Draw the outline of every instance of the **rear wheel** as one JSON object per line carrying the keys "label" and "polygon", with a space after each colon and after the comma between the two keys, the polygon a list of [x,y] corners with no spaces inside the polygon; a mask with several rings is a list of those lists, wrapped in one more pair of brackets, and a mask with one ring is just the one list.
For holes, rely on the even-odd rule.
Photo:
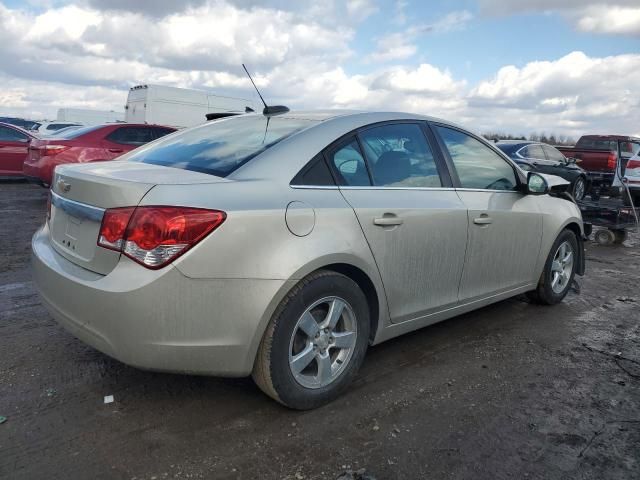
{"label": "rear wheel", "polygon": [[578,261],[578,242],[574,233],[569,230],[564,230],[555,241],[547,258],[544,270],[540,278],[536,290],[528,293],[529,298],[534,302],[549,305],[556,304],[562,301],[568,292],[574,277]]}
{"label": "rear wheel", "polygon": [[362,363],[367,349],[370,329],[368,304],[364,294],[353,280],[336,272],[319,271],[302,280],[282,301],[266,330],[259,349],[253,372],[254,381],[268,395],[288,407],[302,410],[316,408],[333,400],[350,384]]}
{"label": "rear wheel", "polygon": [[586,192],[586,181],[584,177],[580,176],[574,181],[572,189],[572,195],[576,201],[580,201],[584,199]]}

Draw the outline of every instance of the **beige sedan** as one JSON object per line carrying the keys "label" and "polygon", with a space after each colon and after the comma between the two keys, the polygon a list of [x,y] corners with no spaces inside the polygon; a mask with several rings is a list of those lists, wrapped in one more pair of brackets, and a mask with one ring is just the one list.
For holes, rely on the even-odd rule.
{"label": "beige sedan", "polygon": [[555,304],[565,297],[575,274],[585,272],[580,209],[562,193],[567,183],[555,177],[523,172],[487,141],[448,122],[415,114],[330,112],[239,115],[178,132],[135,150],[120,161],[59,167],[55,172],[47,221],[33,238],[34,277],[45,304],[56,320],[84,342],[125,363],[145,369],[223,376],[252,376],[264,392],[285,405],[299,409],[314,408],[335,398],[351,383],[363,361],[368,346],[524,292],[540,303]]}

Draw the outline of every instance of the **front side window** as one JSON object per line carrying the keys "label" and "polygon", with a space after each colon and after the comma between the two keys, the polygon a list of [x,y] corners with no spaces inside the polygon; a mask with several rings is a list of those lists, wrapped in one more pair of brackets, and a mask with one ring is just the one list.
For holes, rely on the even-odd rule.
{"label": "front side window", "polygon": [[338,148],[329,154],[330,159],[330,163],[334,165],[337,171],[341,184],[349,186],[371,186],[370,180],[366,165],[358,144],[354,137],[350,142]]}
{"label": "front side window", "polygon": [[441,126],[435,126],[452,160],[460,181],[462,188],[497,190],[515,190],[517,186],[516,174],[512,166],[495,152],[478,140],[473,137],[458,130]]}
{"label": "front side window", "polygon": [[373,179],[374,185],[379,186],[427,188],[442,186],[432,151],[420,126],[416,124],[407,124],[401,123],[384,125],[368,129],[359,134],[361,142]]}
{"label": "front side window", "polygon": [[559,162],[565,162],[565,157],[560,151],[553,147],[551,146],[545,145],[541,147],[543,148],[546,155],[547,159]]}
{"label": "front side window", "polygon": [[24,142],[28,140],[28,136],[11,128],[5,127],[0,127],[0,141],[13,142]]}

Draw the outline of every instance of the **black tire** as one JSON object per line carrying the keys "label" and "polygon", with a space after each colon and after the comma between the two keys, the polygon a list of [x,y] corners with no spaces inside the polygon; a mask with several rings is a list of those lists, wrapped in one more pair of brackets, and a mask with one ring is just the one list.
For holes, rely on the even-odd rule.
{"label": "black tire", "polygon": [[[330,402],[340,395],[351,383],[363,362],[369,341],[370,323],[368,303],[364,293],[353,280],[337,272],[322,270],[308,276],[297,284],[280,303],[266,329],[257,354],[252,375],[254,380],[263,392],[282,404],[293,409],[304,410],[316,408]],[[329,297],[339,297],[345,300],[352,310],[357,330],[355,345],[349,358],[341,369],[341,373],[328,385],[315,388],[307,388],[297,381],[289,365],[289,357],[293,335],[299,320],[309,307],[320,300]]]}
{"label": "black tire", "polygon": [[[571,287],[575,274],[578,263],[578,241],[573,231],[569,230],[563,230],[557,238],[552,247],[546,260],[544,269],[539,281],[536,289],[527,293],[528,298],[535,303],[550,305],[560,303],[564,298]],[[551,285],[552,281],[552,265],[556,254],[559,248],[565,241],[571,246],[573,255],[573,260],[571,273],[568,281],[561,292],[555,292]]]}
{"label": "black tire", "polygon": [[583,176],[578,176],[574,181],[571,188],[571,193],[576,201],[581,201],[585,198],[587,189],[586,178]]}
{"label": "black tire", "polygon": [[615,230],[613,232],[614,236],[614,240],[613,243],[616,244],[622,244],[627,238],[627,232],[624,230]]}

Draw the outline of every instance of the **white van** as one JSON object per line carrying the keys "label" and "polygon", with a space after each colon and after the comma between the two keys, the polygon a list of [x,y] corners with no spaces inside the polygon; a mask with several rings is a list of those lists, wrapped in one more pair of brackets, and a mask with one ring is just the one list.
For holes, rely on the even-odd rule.
{"label": "white van", "polygon": [[124,112],[112,111],[105,111],[88,109],[70,108],[60,108],[57,113],[56,123],[78,124],[87,126],[98,125],[105,123],[122,122],[124,121]]}
{"label": "white van", "polygon": [[245,113],[248,108],[255,110],[254,101],[248,99],[215,95],[204,91],[156,85],[139,85],[130,89],[125,110],[125,120],[130,123],[145,123],[170,126],[180,128],[193,126],[206,122],[206,114],[219,113]]}

